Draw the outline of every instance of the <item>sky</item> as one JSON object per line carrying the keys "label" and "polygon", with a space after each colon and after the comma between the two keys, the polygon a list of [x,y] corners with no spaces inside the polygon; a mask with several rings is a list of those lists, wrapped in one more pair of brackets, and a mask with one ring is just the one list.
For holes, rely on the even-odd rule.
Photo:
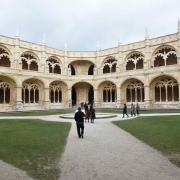
{"label": "sky", "polygon": [[21,39],[27,41],[38,43],[42,42],[43,37],[45,37],[47,46],[64,50],[65,43],[67,46],[68,50],[75,51],[93,51],[97,49],[97,46],[102,49],[114,47],[120,42],[124,44],[143,40],[145,36],[145,29],[148,29],[148,33],[151,38],[174,33],[177,32],[177,26],[178,18],[180,18],[180,0],[0,0],[0,17],[1,21],[0,26],[0,35],[14,37],[18,31]]}

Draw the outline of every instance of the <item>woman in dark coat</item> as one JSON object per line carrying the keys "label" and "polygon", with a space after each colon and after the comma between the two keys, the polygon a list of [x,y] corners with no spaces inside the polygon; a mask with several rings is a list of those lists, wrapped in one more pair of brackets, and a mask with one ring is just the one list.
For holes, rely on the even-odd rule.
{"label": "woman in dark coat", "polygon": [[89,124],[90,113],[90,110],[89,110],[88,106],[89,105],[85,106],[85,123],[87,119]]}
{"label": "woman in dark coat", "polygon": [[91,107],[90,105],[90,115],[91,123],[94,123],[94,119],[96,118],[95,110],[92,105]]}
{"label": "woman in dark coat", "polygon": [[124,115],[128,115],[126,116],[129,117],[127,111],[127,106],[128,105],[124,104],[123,111],[123,117],[124,119]]}

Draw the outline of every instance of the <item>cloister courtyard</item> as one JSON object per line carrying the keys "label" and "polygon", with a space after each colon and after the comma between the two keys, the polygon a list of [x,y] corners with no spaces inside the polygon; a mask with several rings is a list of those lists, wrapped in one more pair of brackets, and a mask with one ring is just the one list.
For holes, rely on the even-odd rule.
{"label": "cloister courtyard", "polygon": [[[85,130],[84,139],[79,139],[77,135],[76,125],[74,119],[60,117],[74,114],[75,108],[71,109],[67,109],[42,111],[1,113],[0,122],[0,179],[7,180],[34,180],[65,180],[69,179],[88,180],[101,179],[105,180],[132,179],[167,179],[178,180],[180,176],[180,113],[178,109],[154,110],[141,110],[139,117],[122,118],[122,109],[112,109],[108,108],[104,109],[96,109],[97,117],[94,124],[90,123],[85,123]],[[107,118],[102,117],[109,114],[115,116]],[[128,113],[131,113],[129,108]]]}
{"label": "cloister courtyard", "polygon": [[[172,0],[167,5],[165,0],[159,7],[157,1],[150,1],[141,7],[145,1],[120,1],[110,0],[74,1],[70,0],[53,2],[54,1],[21,1],[14,0],[13,3],[8,0],[1,2],[0,9],[1,20],[0,43],[0,180],[180,180],[180,19],[175,30],[165,31],[171,27],[175,19],[175,12],[179,15],[178,1]],[[92,113],[95,107],[96,116],[95,123],[85,122],[85,133],[77,135],[77,129],[74,114],[79,106]],[[140,35],[145,24],[149,24],[157,30],[156,36],[150,38],[147,27],[143,39]],[[95,38],[103,40],[103,47],[89,48],[92,38],[94,44]],[[18,23],[22,25],[25,36],[20,34],[18,30],[15,36],[8,32],[14,30]],[[121,39],[122,34],[131,41],[112,43],[117,37]],[[44,34],[39,44],[40,33],[45,31],[50,35],[47,42]],[[130,112],[134,107],[135,112],[141,111],[138,116],[131,116]],[[141,25],[144,15],[148,13],[151,17]],[[127,106],[129,117],[122,118],[126,108]],[[61,42],[69,40],[70,49],[66,41],[63,49]],[[124,10],[123,3],[127,3],[128,11]],[[99,17],[101,13],[109,13],[104,16]],[[164,31],[165,35],[157,33]],[[6,26],[6,31],[1,30]],[[44,26],[40,31],[39,26]],[[57,45],[51,47],[52,43]],[[161,11],[165,12],[164,17]],[[25,18],[24,23],[20,22]],[[134,14],[131,13],[134,8]]]}

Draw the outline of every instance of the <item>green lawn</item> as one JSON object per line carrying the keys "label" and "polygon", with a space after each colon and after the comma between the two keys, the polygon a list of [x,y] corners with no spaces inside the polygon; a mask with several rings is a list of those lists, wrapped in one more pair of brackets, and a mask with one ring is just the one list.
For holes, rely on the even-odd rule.
{"label": "green lawn", "polygon": [[57,163],[61,155],[64,150],[64,148],[66,141],[71,125],[70,123],[56,122],[47,122],[36,119],[36,120],[27,119],[19,120],[11,120],[5,119],[0,121],[0,159],[17,167],[26,171],[28,175],[38,180],[53,180],[57,179],[60,172],[57,167]]}
{"label": "green lawn", "polygon": [[62,109],[52,110],[36,111],[32,111],[16,112],[10,112],[0,113],[0,116],[44,116],[49,115],[62,114],[75,112],[75,109],[74,108],[70,108],[68,109]]}
{"label": "green lawn", "polygon": [[[0,116],[39,116],[54,115],[58,114],[73,113],[75,112],[76,108],[69,108],[67,109],[60,109],[54,110],[38,111],[32,111],[18,112],[14,112],[0,113]],[[154,113],[180,113],[180,109],[148,109],[150,110],[145,109],[141,109],[140,112],[141,114]],[[117,113],[122,114],[122,109],[118,108],[98,108],[97,107],[96,112],[107,113]],[[129,112],[130,114],[130,110],[129,108]]]}
{"label": "green lawn", "polygon": [[135,119],[131,120],[122,121],[114,122],[113,123],[117,125],[121,128],[127,131],[131,134],[136,137],[160,151],[169,158],[169,160],[180,167],[180,116],[155,116],[153,117],[139,117]]}

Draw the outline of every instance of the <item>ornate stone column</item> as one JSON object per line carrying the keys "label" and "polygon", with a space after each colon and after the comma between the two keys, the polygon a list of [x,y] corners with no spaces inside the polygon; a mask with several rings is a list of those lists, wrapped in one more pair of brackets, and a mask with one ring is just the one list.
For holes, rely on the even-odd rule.
{"label": "ornate stone column", "polygon": [[93,73],[93,75],[97,75],[97,70],[96,66],[94,66]]}
{"label": "ornate stone column", "polygon": [[119,108],[121,105],[121,88],[119,86],[117,89],[117,107]]}
{"label": "ornate stone column", "polygon": [[150,87],[146,85],[145,87],[144,85],[145,96],[145,100],[144,98],[145,104],[145,108],[149,108],[151,105],[150,92]]}
{"label": "ornate stone column", "polygon": [[48,110],[50,107],[49,108],[50,103],[49,98],[50,100],[49,95],[49,87],[45,87],[44,90],[44,109]]}
{"label": "ornate stone column", "polygon": [[68,107],[72,107],[72,88],[68,88]]}
{"label": "ornate stone column", "polygon": [[23,109],[22,96],[22,86],[17,86],[16,89],[16,101],[15,110],[18,111],[22,111]]}
{"label": "ornate stone column", "polygon": [[98,98],[97,93],[98,95],[98,90],[96,89],[94,89],[94,106],[97,107],[98,107]]}

